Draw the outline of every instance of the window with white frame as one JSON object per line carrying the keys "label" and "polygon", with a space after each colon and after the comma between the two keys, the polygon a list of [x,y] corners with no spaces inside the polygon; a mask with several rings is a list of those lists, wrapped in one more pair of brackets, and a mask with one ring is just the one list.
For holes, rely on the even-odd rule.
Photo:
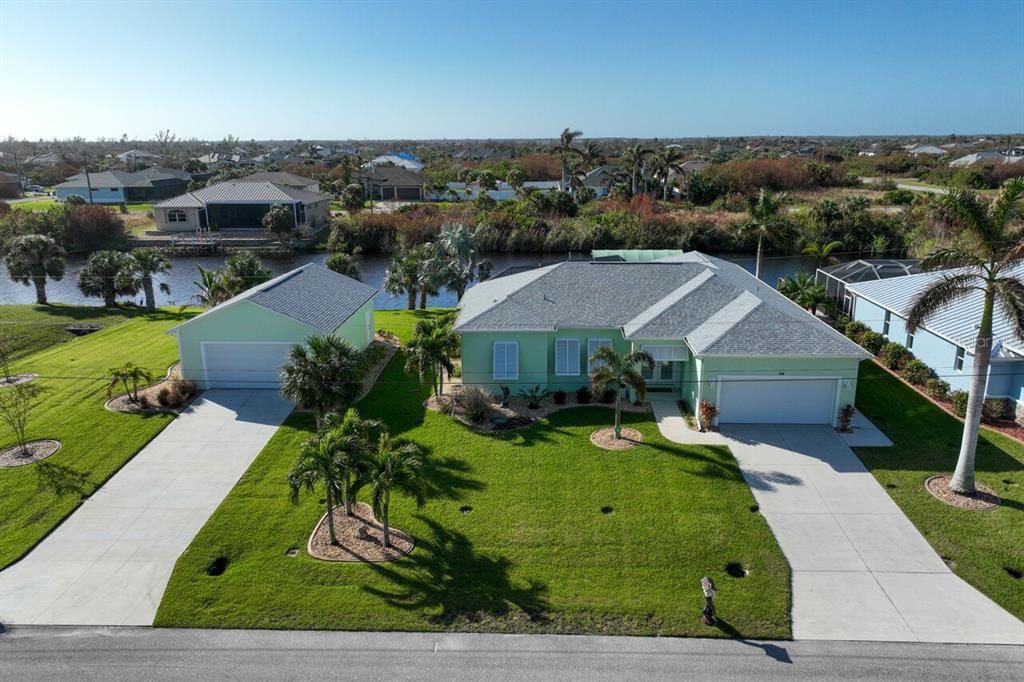
{"label": "window with white frame", "polygon": [[684,347],[675,345],[651,345],[643,344],[640,349],[647,352],[651,355],[654,362],[678,362],[687,360],[687,352]]}
{"label": "window with white frame", "polygon": [[965,359],[965,349],[962,347],[957,347],[955,355],[954,366],[954,370],[960,372],[963,370],[964,363]]}
{"label": "window with white frame", "polygon": [[560,376],[578,376],[580,373],[580,343],[578,338],[556,338],[555,343],[555,375]]}
{"label": "window with white frame", "polygon": [[611,347],[613,346],[612,340],[608,338],[588,338],[588,351],[587,355],[588,361],[588,373],[592,373],[596,369],[602,366],[604,363],[594,362],[591,359],[598,350],[600,348],[604,346]]}
{"label": "window with white frame", "polygon": [[908,330],[906,340],[906,345],[907,349],[912,349],[914,340],[914,333]]}
{"label": "window with white frame", "polygon": [[889,337],[888,336],[890,328],[891,312],[887,310],[885,313],[882,332],[883,336]]}
{"label": "window with white frame", "polygon": [[167,212],[167,219],[169,223],[182,223],[187,222],[187,217],[185,211],[177,209],[174,209]]}
{"label": "window with white frame", "polygon": [[518,379],[518,343],[514,341],[495,341],[493,347],[493,368],[492,375],[494,380],[513,380]]}

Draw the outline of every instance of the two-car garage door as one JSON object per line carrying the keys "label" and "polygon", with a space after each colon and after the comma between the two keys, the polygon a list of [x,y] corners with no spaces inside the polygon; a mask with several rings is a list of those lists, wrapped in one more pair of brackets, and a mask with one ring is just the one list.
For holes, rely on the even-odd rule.
{"label": "two-car garage door", "polygon": [[794,379],[784,378],[758,379],[721,377],[718,398],[719,414],[719,423],[773,423],[796,424],[829,424],[833,422],[837,378]]}
{"label": "two-car garage door", "polygon": [[212,388],[261,389],[277,389],[280,385],[280,371],[288,352],[295,344],[290,343],[268,342],[247,343],[233,342],[202,342],[202,351],[207,386]]}

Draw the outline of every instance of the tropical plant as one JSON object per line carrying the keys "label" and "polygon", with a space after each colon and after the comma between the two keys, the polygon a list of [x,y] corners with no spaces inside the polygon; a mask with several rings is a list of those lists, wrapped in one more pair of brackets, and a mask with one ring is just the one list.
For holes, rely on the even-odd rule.
{"label": "tropical plant", "polygon": [[879,352],[879,356],[884,366],[892,370],[902,370],[905,364],[914,358],[912,354],[904,345],[894,342],[890,342],[883,345]]}
{"label": "tropical plant", "polygon": [[926,384],[929,379],[933,377],[933,371],[928,365],[919,359],[914,358],[906,362],[902,369],[903,377],[912,384],[922,386]]}
{"label": "tropical plant", "polygon": [[223,283],[229,297],[237,295],[253,287],[270,280],[272,276],[272,272],[264,266],[256,253],[250,250],[245,250],[228,257],[222,267]]}
{"label": "tropical plant", "polygon": [[525,398],[529,409],[539,409],[543,399],[551,393],[547,389],[543,388],[539,385],[537,385],[532,388],[520,390],[519,394]]}
{"label": "tropical plant", "polygon": [[777,289],[781,293],[794,302],[813,313],[816,313],[818,306],[828,300],[827,292],[823,286],[817,284],[812,276],[807,273],[801,272],[796,274],[791,278],[780,278]]}
{"label": "tropical plant", "polygon": [[196,299],[201,306],[211,308],[227,300],[231,297],[225,285],[223,272],[219,269],[206,269],[197,263],[196,267],[200,277],[200,282],[193,282],[200,292],[196,294]]}
{"label": "tropical plant", "polygon": [[263,228],[272,233],[280,239],[283,240],[291,235],[296,226],[295,215],[293,211],[290,207],[283,205],[274,205],[268,212],[263,215],[261,222]]}
{"label": "tropical plant", "polygon": [[843,243],[839,241],[832,241],[823,245],[816,242],[810,242],[801,251],[802,255],[810,256],[815,258],[816,268],[819,269],[825,264],[832,264],[839,261],[832,253],[837,249],[842,248]]}
{"label": "tropical plant", "polygon": [[681,174],[684,155],[678,146],[670,145],[657,150],[653,154],[651,162],[655,177],[662,183],[662,201],[668,201],[671,184],[671,178],[673,174]]}
{"label": "tropical plant", "polygon": [[152,373],[132,362],[127,362],[122,365],[110,368],[108,372],[110,378],[107,393],[109,399],[114,388],[119,384],[123,385],[129,400],[134,403],[139,403],[138,389],[140,383],[147,384],[152,382]]}
{"label": "tropical plant", "polygon": [[750,219],[742,228],[744,232],[754,235],[757,241],[755,268],[755,275],[758,279],[762,279],[763,265],[763,249],[765,241],[777,241],[785,230],[786,226],[784,221],[779,220],[778,215],[786,199],[786,195],[782,193],[774,193],[762,188],[756,197],[750,197],[747,202]]}
{"label": "tropical plant", "polygon": [[605,156],[597,143],[592,140],[587,140],[579,154],[584,171],[589,171],[601,166],[605,163]]}
{"label": "tropical plant", "polygon": [[873,355],[877,355],[885,343],[885,337],[880,333],[872,331],[865,331],[860,337],[859,343],[862,347]]}
{"label": "tropical plant", "polygon": [[131,274],[131,259],[127,254],[115,251],[96,251],[90,255],[86,265],[78,274],[78,287],[85,296],[103,298],[105,307],[113,307],[116,303],[116,297],[120,295],[133,295],[139,292],[139,283]]}
{"label": "tropical plant", "polygon": [[[128,265],[131,277],[135,278],[139,287],[143,291],[147,310],[151,312],[155,311],[156,305],[154,287],[154,277],[167,272],[172,268],[172,264],[161,252],[154,248],[140,248],[130,252],[130,261]],[[165,282],[159,282],[159,290],[165,294],[170,294],[170,288]]]}
{"label": "tropical plant", "polygon": [[362,279],[362,274],[354,256],[346,253],[333,253],[325,260],[325,266],[336,273],[361,281]]}
{"label": "tropical plant", "polygon": [[310,492],[315,492],[321,485],[325,491],[326,516],[328,524],[329,541],[333,545],[338,545],[333,518],[333,510],[336,500],[340,497],[343,484],[343,478],[336,458],[325,438],[321,437],[306,440],[301,447],[299,455],[287,478],[290,488],[290,498],[293,503],[297,503],[300,491],[304,488]]}
{"label": "tropical plant", "polygon": [[482,422],[491,409],[492,401],[491,395],[484,389],[478,386],[470,386],[464,390],[458,399],[463,409],[465,415],[471,422],[476,423]]}
{"label": "tropical plant", "polygon": [[614,431],[616,439],[620,438],[621,426],[621,400],[623,388],[632,388],[638,400],[643,400],[646,390],[645,381],[637,366],[642,364],[652,367],[654,362],[652,357],[647,351],[637,350],[621,355],[612,346],[602,346],[590,357],[590,362],[593,367],[590,378],[594,393],[601,394],[610,389],[615,391],[615,412]]}
{"label": "tropical plant", "polygon": [[582,404],[588,404],[592,401],[593,392],[589,386],[580,386],[575,393],[577,403]]}
{"label": "tropical plant", "polygon": [[356,501],[357,490],[366,472],[366,467],[371,451],[370,439],[372,434],[384,430],[384,425],[382,421],[362,418],[356,409],[350,407],[343,414],[331,413],[325,418],[324,433],[320,442],[333,454],[341,479],[341,490],[346,516],[352,516],[352,508]]}
{"label": "tropical plant", "polygon": [[956,232],[956,236],[948,245],[933,252],[920,264],[923,270],[957,268],[944,274],[918,296],[907,317],[907,330],[913,332],[935,314],[957,304],[961,311],[971,295],[980,291],[979,325],[974,343],[974,356],[969,394],[965,412],[965,424],[956,468],[949,484],[950,490],[967,495],[975,495],[975,458],[992,350],[993,316],[997,305],[1010,321],[1015,335],[1024,340],[1024,283],[1015,271],[1024,260],[1024,233],[1021,222],[1024,176],[1006,182],[996,200],[990,204],[970,190],[954,188],[938,199],[938,219]]}
{"label": "tropical plant", "polygon": [[949,383],[939,378],[933,377],[926,382],[926,392],[928,396],[936,400],[947,400],[951,388]]}
{"label": "tropical plant", "polygon": [[375,515],[382,525],[383,533],[383,547],[390,547],[389,509],[392,492],[404,493],[413,497],[420,508],[425,502],[426,487],[423,472],[425,461],[421,449],[413,443],[402,443],[395,441],[387,434],[381,434],[376,449],[368,464],[366,478],[370,487],[371,505]]}
{"label": "tropical plant", "polygon": [[421,378],[430,377],[434,393],[438,399],[442,396],[444,388],[444,380],[446,373],[449,378],[453,375],[455,368],[453,360],[459,353],[459,339],[452,329],[450,322],[434,320],[426,320],[418,322],[413,334],[405,349],[406,357],[405,372],[412,374],[418,374]]}
{"label": "tropical plant", "polygon": [[847,433],[852,431],[852,426],[855,415],[855,409],[853,405],[847,404],[839,410],[838,429],[841,432]]}
{"label": "tropical plant", "polygon": [[970,396],[968,391],[955,390],[950,392],[947,396],[953,407],[954,411],[959,417],[964,418],[966,415],[968,409]]}
{"label": "tropical plant", "polygon": [[9,276],[14,281],[25,285],[34,284],[37,304],[47,305],[46,282],[48,278],[59,281],[63,278],[65,271],[64,251],[51,237],[38,234],[29,234],[13,238],[6,246],[4,260]]}
{"label": "tropical plant", "polygon": [[581,153],[579,149],[573,146],[574,140],[582,135],[582,132],[565,128],[560,135],[559,144],[553,151],[559,155],[561,166],[561,170],[560,191],[569,191],[569,172],[571,160],[580,157]]}
{"label": "tropical plant", "polygon": [[630,175],[631,181],[631,195],[637,194],[639,187],[639,182],[644,179],[645,168],[648,157],[654,152],[638,144],[626,150],[623,156],[623,162]]}
{"label": "tropical plant", "polygon": [[416,307],[416,297],[421,285],[421,271],[424,266],[423,258],[414,249],[402,249],[393,259],[384,276],[383,283],[384,290],[391,295],[398,296],[405,294],[407,298],[407,308],[413,311]]}
{"label": "tropical plant", "polygon": [[10,429],[14,433],[15,441],[21,455],[29,456],[26,434],[36,391],[34,387],[28,384],[17,384],[13,386],[0,391],[0,418]]}
{"label": "tropical plant", "polygon": [[714,420],[719,416],[719,409],[717,405],[707,400],[701,400],[698,406],[699,422],[701,429],[705,431],[709,431],[713,429],[714,425]]}
{"label": "tropical plant", "polygon": [[437,238],[431,245],[433,252],[433,269],[439,273],[439,278],[446,287],[454,292],[460,301],[467,288],[478,279],[486,279],[490,272],[489,263],[481,257],[472,231],[463,223],[446,224],[441,227]]}
{"label": "tropical plant", "polygon": [[300,407],[314,412],[319,428],[323,425],[327,414],[347,408],[358,398],[362,385],[362,375],[360,371],[360,353],[345,339],[332,335],[311,335],[304,344],[297,344],[289,351],[284,365],[281,370],[281,393]]}
{"label": "tropical plant", "polygon": [[517,166],[510,169],[506,177],[507,184],[518,194],[523,188],[527,179],[525,172]]}

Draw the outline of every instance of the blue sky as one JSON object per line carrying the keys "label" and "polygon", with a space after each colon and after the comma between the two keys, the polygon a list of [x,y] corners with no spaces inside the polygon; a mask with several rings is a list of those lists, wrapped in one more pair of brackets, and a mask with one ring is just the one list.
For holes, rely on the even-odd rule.
{"label": "blue sky", "polygon": [[1024,0],[957,2],[429,2],[224,2],[16,3],[0,1],[0,137],[151,137],[157,129],[170,128],[181,137],[340,139],[344,138],[551,137],[569,125],[591,136],[708,136],[792,134],[929,134],[1024,132]]}

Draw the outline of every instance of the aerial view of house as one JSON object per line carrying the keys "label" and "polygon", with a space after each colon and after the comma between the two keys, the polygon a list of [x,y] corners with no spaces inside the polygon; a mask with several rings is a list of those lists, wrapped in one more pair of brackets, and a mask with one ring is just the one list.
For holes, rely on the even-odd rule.
{"label": "aerial view of house", "polygon": [[191,173],[169,168],[154,167],[135,172],[113,170],[84,174],[80,173],[55,186],[55,195],[60,202],[71,196],[79,196],[88,203],[115,204],[139,202],[149,202],[174,196],[184,192],[192,178]]}
{"label": "aerial view of house", "polygon": [[[305,226],[316,228],[325,225],[329,218],[331,196],[269,181],[243,179],[223,182],[167,199],[156,204],[153,209],[157,229],[162,232],[186,232],[213,227],[220,229],[262,229],[261,219],[275,205],[289,206],[294,215],[295,228]],[[300,182],[307,182],[303,177]]]}
{"label": "aerial view of house", "polygon": [[366,166],[358,173],[353,176],[354,180],[362,184],[367,197],[376,200],[421,201],[424,197],[424,186],[430,179],[409,166],[402,165],[374,165]]}

